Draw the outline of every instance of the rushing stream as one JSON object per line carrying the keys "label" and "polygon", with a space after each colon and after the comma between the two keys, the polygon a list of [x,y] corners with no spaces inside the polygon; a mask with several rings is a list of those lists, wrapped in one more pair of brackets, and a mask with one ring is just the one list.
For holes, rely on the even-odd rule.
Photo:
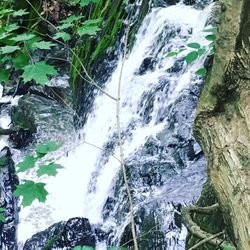
{"label": "rushing stream", "polygon": [[[145,18],[138,32],[133,49],[126,58],[123,68],[121,95],[121,109],[120,113],[125,160],[135,207],[140,221],[152,215],[163,233],[166,248],[155,248],[148,246],[148,249],[184,249],[186,230],[182,225],[176,225],[175,216],[179,213],[177,204],[191,203],[199,196],[201,187],[205,180],[206,164],[204,159],[200,156],[201,150],[192,137],[192,123],[202,81],[194,72],[202,65],[204,57],[191,66],[186,67],[183,61],[186,50],[176,58],[166,58],[166,52],[177,50],[183,47],[189,42],[205,43],[203,30],[211,9],[211,5],[202,10],[198,10],[183,4],[178,4],[169,7],[153,8]],[[126,193],[124,187],[119,163],[116,158],[119,158],[119,149],[117,145],[116,102],[103,94],[98,94],[94,102],[93,110],[89,115],[86,123],[78,136],[72,136],[72,140],[65,143],[74,149],[66,156],[62,157],[59,161],[64,167],[55,178],[41,179],[47,183],[46,187],[50,194],[45,204],[34,202],[32,206],[22,209],[20,213],[20,222],[18,230],[18,241],[23,242],[34,234],[46,228],[56,222],[78,216],[88,218],[93,225],[109,233],[109,239],[99,239],[98,249],[106,249],[106,245],[117,245],[126,241],[124,231],[130,222]],[[117,90],[122,63],[122,54],[117,66],[106,84],[105,91],[113,96],[117,96]],[[142,232],[146,230],[141,226],[137,227]]]}

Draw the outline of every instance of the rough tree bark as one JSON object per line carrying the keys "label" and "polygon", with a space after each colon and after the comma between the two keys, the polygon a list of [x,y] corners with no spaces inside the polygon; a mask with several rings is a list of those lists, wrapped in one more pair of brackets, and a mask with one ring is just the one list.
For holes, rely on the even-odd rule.
{"label": "rough tree bark", "polygon": [[210,74],[205,84],[198,106],[194,129],[195,136],[201,145],[208,161],[208,174],[215,190],[226,222],[228,226],[231,239],[235,244],[237,249],[244,250],[250,250],[250,0],[222,0],[222,10],[223,10],[216,48],[213,66]]}

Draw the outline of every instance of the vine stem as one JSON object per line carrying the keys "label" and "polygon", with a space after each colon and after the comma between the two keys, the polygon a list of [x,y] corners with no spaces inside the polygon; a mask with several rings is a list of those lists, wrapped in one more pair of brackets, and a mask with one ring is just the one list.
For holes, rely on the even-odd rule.
{"label": "vine stem", "polygon": [[128,196],[130,208],[131,223],[132,235],[133,239],[134,247],[135,250],[139,250],[138,245],[138,243],[136,233],[136,229],[134,217],[134,207],[131,192],[129,186],[127,174],[125,165],[124,154],[121,131],[121,122],[120,118],[121,102],[121,94],[122,76],[125,62],[127,53],[127,47],[129,31],[129,25],[128,27],[125,36],[124,53],[122,61],[121,69],[118,82],[118,89],[116,105],[116,118],[117,126],[118,140],[120,152],[120,159],[123,176],[124,181],[126,190]]}

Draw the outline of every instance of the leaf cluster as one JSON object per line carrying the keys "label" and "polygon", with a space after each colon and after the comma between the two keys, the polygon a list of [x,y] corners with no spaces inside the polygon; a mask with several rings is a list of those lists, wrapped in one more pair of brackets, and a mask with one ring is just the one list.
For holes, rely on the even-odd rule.
{"label": "leaf cluster", "polygon": [[[25,16],[26,20],[29,13],[26,9],[13,10],[11,7],[7,8],[0,7],[0,84],[8,84],[11,80],[13,70],[14,71],[19,74],[24,84],[32,81],[36,84],[45,85],[49,82],[49,77],[57,75],[58,73],[55,67],[51,65],[49,65],[47,60],[34,60],[33,55],[38,50],[50,50],[59,45],[64,45],[64,43],[70,41],[74,38],[85,36],[95,36],[100,29],[99,27],[103,19],[85,20],[83,15],[72,15],[61,21],[57,27],[53,25],[54,31],[53,35],[38,34],[37,32],[22,25]],[[96,3],[100,0],[72,0],[72,4],[84,7],[91,3]]]}
{"label": "leaf cluster", "polygon": [[[24,172],[36,168],[36,172],[38,177],[45,175],[52,176],[57,176],[58,170],[64,167],[59,164],[55,163],[53,158],[48,160],[43,160],[46,155],[59,149],[63,144],[52,141],[43,144],[39,144],[36,149],[36,153],[33,155],[28,155],[24,158],[22,162],[21,162],[16,165],[17,173]],[[37,199],[41,202],[45,202],[46,198],[48,194],[47,190],[45,188],[46,183],[39,182],[37,183],[31,180],[25,180],[24,183],[17,185],[13,196],[23,196],[22,203],[23,207],[31,205],[33,201]]]}
{"label": "leaf cluster", "polygon": [[[199,58],[205,54],[210,54],[210,55],[214,53],[214,46],[216,39],[216,35],[217,29],[215,28],[208,28],[203,30],[204,32],[209,33],[209,34],[205,36],[205,40],[210,41],[210,45],[203,46],[199,43],[198,42],[194,42],[187,44],[187,48],[183,48],[178,51],[172,51],[168,52],[166,56],[169,57],[175,57],[179,55],[182,52],[188,49],[189,49],[187,54],[185,55],[184,59],[187,65],[191,65],[193,63]],[[196,74],[204,77],[207,73],[206,67],[202,67],[196,71]]]}

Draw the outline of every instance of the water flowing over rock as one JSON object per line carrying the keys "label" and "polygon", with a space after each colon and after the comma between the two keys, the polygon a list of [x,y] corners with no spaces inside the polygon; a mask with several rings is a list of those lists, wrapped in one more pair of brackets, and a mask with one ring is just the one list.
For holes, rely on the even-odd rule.
{"label": "water flowing over rock", "polygon": [[[160,6],[153,8],[145,18],[136,36],[135,43],[131,51],[127,56],[123,66],[121,108],[120,112],[123,144],[127,174],[135,208],[135,221],[137,229],[138,237],[145,236],[140,242],[140,249],[148,250],[175,249],[184,249],[186,230],[180,221],[179,215],[181,206],[186,203],[191,203],[197,199],[206,177],[206,163],[201,150],[193,137],[192,128],[195,110],[203,80],[195,74],[197,67],[201,67],[205,57],[201,58],[193,65],[186,67],[184,61],[185,52],[180,54],[176,59],[166,57],[167,52],[178,50],[186,46],[187,42],[195,42],[204,43],[203,30],[212,6],[203,10],[182,4]],[[98,93],[91,107],[91,112],[86,115],[86,122],[83,128],[79,132],[79,138],[70,145],[75,149],[59,161],[64,167],[54,180],[46,180],[48,190],[50,194],[45,204],[34,205],[21,211],[20,216],[19,236],[21,241],[25,241],[28,236],[43,230],[57,221],[62,221],[74,217],[83,217],[88,218],[93,227],[98,228],[96,248],[102,250],[110,246],[118,246],[128,243],[127,247],[131,250],[130,214],[126,191],[119,161],[119,149],[117,139],[116,114],[116,103],[105,95]],[[122,55],[118,55],[119,59],[105,84],[105,91],[115,97],[117,93],[117,87],[123,62]],[[44,231],[46,236],[37,233],[27,244],[44,244],[46,240],[62,229],[65,221],[51,227]],[[29,220],[25,218],[27,214],[31,215]],[[51,132],[45,130],[45,136]],[[33,239],[38,243],[31,243]],[[39,210],[39,218],[36,217]]]}
{"label": "water flowing over rock", "polygon": [[1,150],[0,155],[0,207],[5,209],[4,215],[5,217],[5,222],[0,222],[0,250],[17,250],[17,243],[16,232],[18,220],[18,199],[12,196],[15,189],[15,187],[18,183],[18,179],[15,173],[14,163],[11,157],[10,149],[6,147]]}
{"label": "water flowing over rock", "polygon": [[23,250],[33,250],[52,249],[50,250],[57,249],[61,249],[70,250],[76,246],[90,246],[95,247],[95,237],[91,229],[88,219],[82,218],[73,218],[65,222],[59,222],[51,226],[47,229],[34,235],[34,236],[25,243]]}

